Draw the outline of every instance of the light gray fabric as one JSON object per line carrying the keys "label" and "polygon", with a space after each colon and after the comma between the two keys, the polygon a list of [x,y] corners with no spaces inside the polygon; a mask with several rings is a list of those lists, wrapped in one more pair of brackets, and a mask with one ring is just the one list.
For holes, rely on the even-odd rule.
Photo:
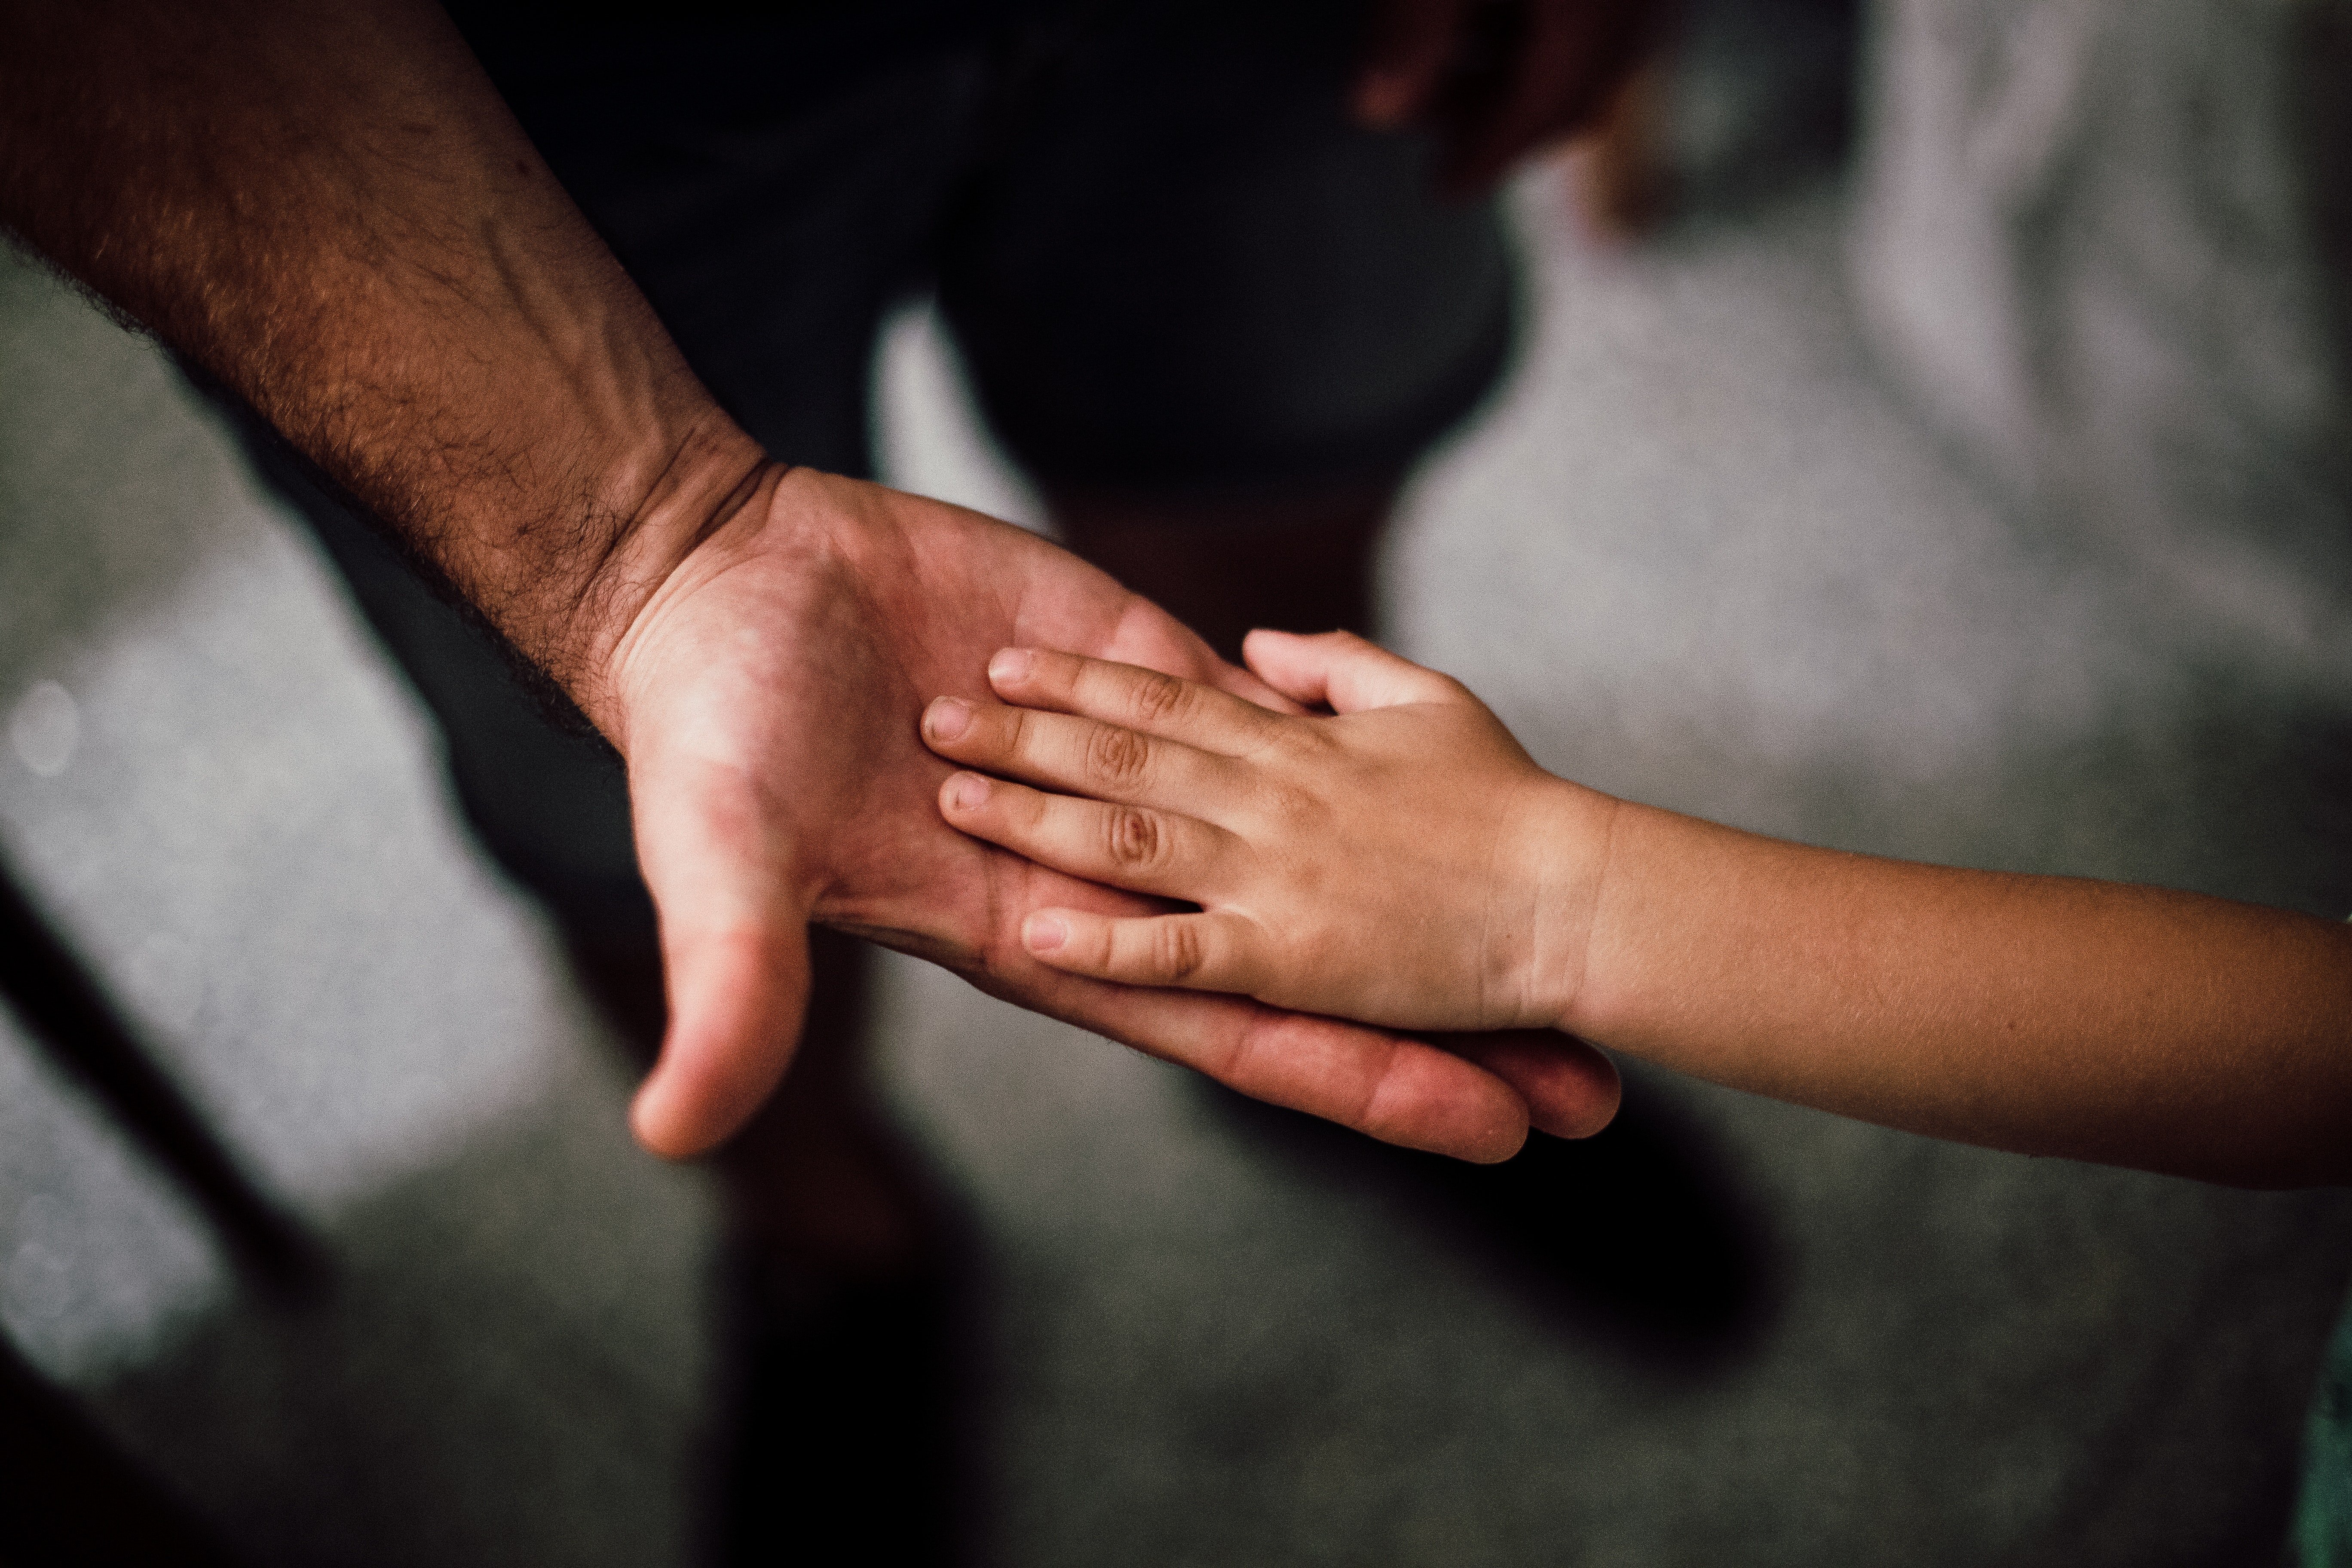
{"label": "light gray fabric", "polygon": [[1876,0],[1852,267],[1863,321],[1885,365],[1969,460],[2018,505],[2093,522],[2098,549],[2147,574],[2236,647],[2333,682],[2352,669],[2343,586],[2352,578],[2346,477],[2352,452],[2343,309],[2347,114],[2352,108],[2352,10],[2338,0]]}

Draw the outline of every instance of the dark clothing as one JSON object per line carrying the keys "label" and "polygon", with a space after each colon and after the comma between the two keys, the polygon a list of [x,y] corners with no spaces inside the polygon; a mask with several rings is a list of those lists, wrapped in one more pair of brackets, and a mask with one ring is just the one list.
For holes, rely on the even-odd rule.
{"label": "dark clothing", "polygon": [[[1356,8],[1162,3],[1097,7],[1019,0],[976,5],[885,0],[764,8],[709,4],[652,22],[642,9],[459,5],[455,15],[543,155],[637,281],[718,400],[776,458],[854,476],[871,473],[869,391],[878,326],[898,300],[935,289],[991,426],[1041,487],[1150,496],[1312,494],[1397,477],[1493,384],[1507,355],[1512,312],[1507,248],[1492,205],[1449,206],[1433,197],[1418,139],[1357,129],[1343,110]],[[384,545],[278,454],[264,466],[310,520],[372,621],[441,721],[459,799],[492,854],[551,903],[572,938],[600,946],[650,935],[617,758],[599,742],[553,729],[509,675],[490,636],[431,595]]]}

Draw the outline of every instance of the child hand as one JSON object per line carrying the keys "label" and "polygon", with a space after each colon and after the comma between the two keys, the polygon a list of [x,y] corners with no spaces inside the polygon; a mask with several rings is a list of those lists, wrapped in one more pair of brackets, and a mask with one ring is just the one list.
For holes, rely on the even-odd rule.
{"label": "child hand", "polygon": [[1575,997],[1615,802],[1546,773],[1464,687],[1343,632],[1311,637],[1259,631],[1244,646],[1249,666],[1279,692],[1334,715],[1277,715],[1234,697],[1137,668],[1052,652],[1007,648],[991,660],[991,687],[1013,707],[937,700],[922,725],[931,749],[971,768],[941,785],[940,810],[956,827],[1067,874],[1198,905],[1199,911],[1124,919],[1066,909],[1031,913],[1021,940],[1043,963],[1109,981],[1242,993],[1274,1005],[1419,1031],[1556,1027]]}

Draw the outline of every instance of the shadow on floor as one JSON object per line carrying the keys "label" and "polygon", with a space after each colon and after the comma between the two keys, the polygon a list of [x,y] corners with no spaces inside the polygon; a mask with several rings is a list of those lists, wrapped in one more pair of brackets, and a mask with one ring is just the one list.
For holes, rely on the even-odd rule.
{"label": "shadow on floor", "polygon": [[1253,1137],[1323,1182],[1389,1205],[1538,1321],[1612,1348],[1654,1374],[1704,1378],[1720,1374],[1746,1358],[1773,1318],[1778,1293],[1771,1247],[1759,1217],[1738,1195],[1716,1142],[1652,1086],[1629,1077],[1624,1107],[1611,1126],[1591,1139],[1571,1142],[1536,1132],[1517,1157],[1491,1167],[1381,1144],[1326,1121],[1209,1086],[1228,1117]]}

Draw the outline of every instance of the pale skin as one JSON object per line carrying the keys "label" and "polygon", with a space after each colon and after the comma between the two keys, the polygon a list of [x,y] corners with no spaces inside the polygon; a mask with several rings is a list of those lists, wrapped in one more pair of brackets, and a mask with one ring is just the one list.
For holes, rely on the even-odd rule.
{"label": "pale skin", "polygon": [[941,815],[964,832],[1079,878],[1200,907],[1144,916],[1076,908],[1033,910],[1020,939],[1041,963],[1100,980],[1214,991],[1412,1030],[1549,1029],[1566,1055],[1570,1036],[1730,1086],[1937,1137],[2253,1186],[2352,1182],[2352,928],[2309,916],[2154,888],[1917,865],[1783,842],[1608,796],[1545,773],[1464,687],[1347,634],[1305,637],[1258,631],[1245,644],[1246,662],[1276,692],[1328,715],[1280,713],[1204,686],[1066,652],[1007,647],[989,666],[993,700],[945,696],[926,711],[927,742],[964,769],[940,787]]}
{"label": "pale skin", "polygon": [[[1530,1124],[1589,1131],[1614,1109],[1612,1070],[1514,1037],[1437,1044],[1226,995],[1119,986],[1039,961],[1018,939],[1024,915],[1046,906],[1138,914],[1151,906],[950,832],[931,805],[947,766],[922,749],[916,722],[931,693],[985,695],[978,673],[994,647],[1039,642],[1182,676],[1277,707],[1284,700],[1110,577],[1034,536],[950,506],[778,463],[730,421],[693,375],[646,300],[557,183],[444,15],[422,0],[246,0],[204,6],[118,0],[0,6],[0,225],[222,381],[409,545],[565,692],[626,758],[643,872],[659,911],[671,1021],[658,1063],[635,1100],[634,1128],[651,1150],[688,1156],[726,1140],[777,1084],[792,1056],[809,985],[806,926],[818,921],[948,964],[988,990],[1284,1103],[1395,1142],[1486,1161],[1507,1157]],[[1442,18],[1383,46],[1379,111],[1415,116],[1465,7],[1398,5]],[[1542,120],[1522,103],[1506,130]]]}

